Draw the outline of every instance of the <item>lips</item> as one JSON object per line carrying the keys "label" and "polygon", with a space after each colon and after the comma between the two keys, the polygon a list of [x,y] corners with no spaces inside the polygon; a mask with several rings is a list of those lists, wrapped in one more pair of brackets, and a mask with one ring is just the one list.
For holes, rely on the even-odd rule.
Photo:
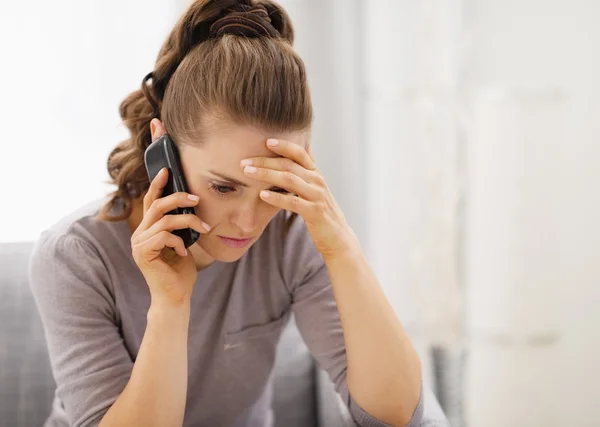
{"label": "lips", "polygon": [[223,236],[219,235],[219,237],[220,237],[233,240],[238,240],[242,241],[245,240],[249,240],[253,237],[245,237],[241,238],[235,237]]}
{"label": "lips", "polygon": [[251,242],[252,238],[247,238],[243,239],[227,237],[223,236],[219,236],[219,237],[223,243],[227,246],[234,248],[241,248],[246,246]]}

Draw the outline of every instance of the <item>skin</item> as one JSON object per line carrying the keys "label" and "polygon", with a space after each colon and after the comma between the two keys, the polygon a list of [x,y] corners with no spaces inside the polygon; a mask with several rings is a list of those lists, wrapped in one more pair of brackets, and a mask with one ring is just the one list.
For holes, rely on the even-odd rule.
{"label": "skin", "polygon": [[[151,289],[156,318],[173,318],[163,313],[184,311],[189,319],[189,300],[196,270],[202,269],[216,260],[231,262],[241,258],[251,245],[241,248],[232,248],[224,245],[219,236],[239,238],[251,237],[253,244],[280,208],[292,211],[303,217],[309,233],[327,268],[343,329],[347,360],[347,382],[350,393],[361,408],[373,416],[392,426],[405,426],[411,419],[419,399],[422,381],[420,359],[361,249],[358,239],[347,222],[316,165],[305,133],[300,132],[274,136],[254,128],[232,125],[213,130],[201,145],[181,145],[180,150],[183,170],[191,193],[199,197],[199,201],[190,203],[182,193],[179,202],[173,197],[158,198],[166,179],[155,179],[146,195],[135,202],[133,213],[129,220],[132,236],[134,256]],[[190,247],[187,254],[182,244],[171,243],[177,255],[167,263],[160,259],[162,243],[171,236],[153,240],[159,230],[181,228],[183,218],[166,218],[170,222],[179,221],[178,227],[168,226],[160,217],[177,205],[195,206],[197,216],[189,214],[186,224],[202,233],[198,242]],[[151,122],[153,141],[166,131],[158,119]],[[228,187],[234,191],[221,196],[211,188],[211,183]],[[228,176],[246,185],[228,183],[225,179],[209,174],[209,170]],[[174,399],[168,406],[182,416],[181,398]],[[185,339],[179,343],[181,358],[186,354]],[[202,220],[211,227],[210,231],[202,230]],[[138,390],[149,389],[141,381]],[[169,301],[167,310],[163,311],[164,301]],[[179,380],[172,387],[184,387]],[[273,140],[277,141],[277,145],[268,145]],[[147,366],[160,366],[156,362]],[[139,391],[130,394],[137,397]]]}

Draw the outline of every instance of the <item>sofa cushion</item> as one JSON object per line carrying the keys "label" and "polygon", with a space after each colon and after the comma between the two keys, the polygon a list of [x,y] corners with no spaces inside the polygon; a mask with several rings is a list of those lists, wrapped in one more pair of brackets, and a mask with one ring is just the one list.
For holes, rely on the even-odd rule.
{"label": "sofa cushion", "polygon": [[315,389],[314,374],[315,364],[298,330],[293,316],[291,316],[289,323],[284,330],[278,346],[274,371],[274,394],[273,409],[275,417],[276,426],[295,427],[317,426],[316,413]]}
{"label": "sofa cushion", "polygon": [[43,329],[27,280],[27,269],[29,254],[32,248],[32,243],[0,244],[0,330],[0,427],[18,427],[41,426],[50,410],[56,385],[52,376]]}

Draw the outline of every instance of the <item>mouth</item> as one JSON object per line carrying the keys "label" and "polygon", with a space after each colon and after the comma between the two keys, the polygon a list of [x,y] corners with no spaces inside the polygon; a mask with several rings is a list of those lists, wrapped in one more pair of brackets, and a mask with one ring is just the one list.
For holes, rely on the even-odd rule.
{"label": "mouth", "polygon": [[247,246],[253,239],[254,238],[249,238],[241,239],[229,237],[222,236],[218,236],[225,245],[229,247],[236,248],[241,248]]}

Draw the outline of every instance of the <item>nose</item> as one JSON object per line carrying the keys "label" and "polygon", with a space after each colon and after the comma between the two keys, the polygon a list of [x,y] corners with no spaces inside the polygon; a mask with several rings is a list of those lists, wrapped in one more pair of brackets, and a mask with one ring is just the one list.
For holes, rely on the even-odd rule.
{"label": "nose", "polygon": [[256,205],[248,203],[244,205],[241,209],[236,212],[233,217],[233,224],[243,231],[244,233],[249,234],[253,232],[256,228]]}

